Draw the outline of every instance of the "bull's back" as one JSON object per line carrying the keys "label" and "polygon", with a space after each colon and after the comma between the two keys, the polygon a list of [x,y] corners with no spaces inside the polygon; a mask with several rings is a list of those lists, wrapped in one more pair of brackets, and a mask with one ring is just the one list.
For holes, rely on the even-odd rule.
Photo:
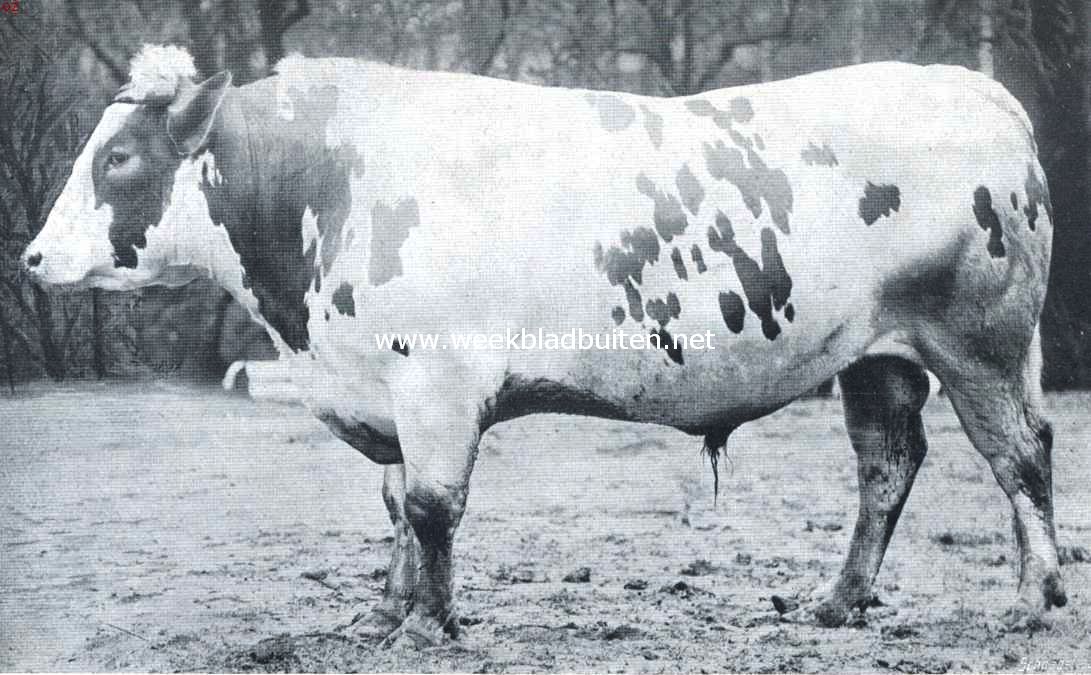
{"label": "bull's back", "polygon": [[[999,85],[965,69],[885,63],[833,70],[779,82],[721,90],[686,98],[660,99],[623,94],[546,88],[456,75],[408,77],[396,93],[375,97],[374,107],[356,127],[371,160],[364,172],[368,200],[392,202],[414,196],[421,205],[420,228],[412,233],[403,252],[435,262],[437,253],[457,270],[462,259],[474,275],[483,260],[572,274],[588,266],[597,242],[608,248],[622,233],[642,226],[656,228],[656,209],[677,201],[685,218],[684,243],[700,243],[720,211],[728,217],[741,247],[756,252],[763,228],[774,227],[782,254],[816,259],[828,267],[842,267],[862,258],[880,268],[904,262],[905,256],[931,258],[975,221],[951,217],[971,209],[974,189],[991,181],[995,205],[1026,221],[1009,203],[1011,192],[1025,193],[1029,164],[1040,177],[1025,113]],[[673,243],[657,231],[662,249]]]}

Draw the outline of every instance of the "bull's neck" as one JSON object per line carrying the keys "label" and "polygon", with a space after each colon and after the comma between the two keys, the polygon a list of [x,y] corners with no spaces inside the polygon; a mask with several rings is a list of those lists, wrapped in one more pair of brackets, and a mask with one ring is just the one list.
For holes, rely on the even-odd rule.
{"label": "bull's neck", "polygon": [[[307,350],[309,312],[303,298],[310,287],[318,292],[341,239],[341,228],[351,208],[350,180],[356,160],[355,153],[326,147],[326,127],[336,110],[337,93],[278,90],[277,77],[232,90],[226,98],[208,146],[220,175],[205,177],[202,186],[213,222],[225,228],[242,267],[242,287],[256,298],[258,312],[293,351]],[[304,220],[321,235],[317,240],[304,237]],[[323,250],[315,250],[320,239]]]}

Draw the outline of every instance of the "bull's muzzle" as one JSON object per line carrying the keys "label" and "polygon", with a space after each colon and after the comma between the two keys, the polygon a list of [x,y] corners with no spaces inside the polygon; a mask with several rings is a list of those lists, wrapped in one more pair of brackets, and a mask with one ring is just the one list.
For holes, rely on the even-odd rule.
{"label": "bull's muzzle", "polygon": [[36,251],[33,252],[28,249],[22,256],[23,270],[33,281],[37,282],[39,278],[41,269],[41,264],[43,261],[43,253]]}
{"label": "bull's muzzle", "polygon": [[33,242],[21,256],[21,270],[27,280],[38,286],[44,286],[55,285],[59,283],[73,283],[79,279],[70,279],[59,273],[69,264],[69,256],[56,252],[51,252],[48,256]]}

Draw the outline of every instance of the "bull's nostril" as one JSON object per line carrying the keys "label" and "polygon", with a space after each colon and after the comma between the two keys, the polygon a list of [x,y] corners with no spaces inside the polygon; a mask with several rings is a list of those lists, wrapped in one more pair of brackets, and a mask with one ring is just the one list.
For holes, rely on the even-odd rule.
{"label": "bull's nostril", "polygon": [[43,257],[41,253],[35,253],[27,257],[26,262],[27,266],[32,268],[38,266],[42,261]]}

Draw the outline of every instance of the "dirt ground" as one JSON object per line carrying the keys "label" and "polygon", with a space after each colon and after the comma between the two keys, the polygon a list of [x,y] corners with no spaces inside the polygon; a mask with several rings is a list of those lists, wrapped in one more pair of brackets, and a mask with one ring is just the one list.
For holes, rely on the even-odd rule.
{"label": "dirt ground", "polygon": [[[544,415],[500,425],[484,438],[456,551],[456,591],[464,629],[459,642],[422,652],[382,649],[342,628],[356,612],[378,601],[391,534],[380,498],[381,470],[333,438],[301,409],[164,384],[24,388],[15,398],[0,398],[0,670],[431,671],[1015,671],[1091,671],[1091,565],[1076,560],[1063,568],[1070,606],[1052,613],[1050,626],[1033,634],[1005,631],[998,619],[1015,594],[1015,558],[1007,503],[982,458],[970,447],[945,399],[933,400],[925,412],[931,449],[877,582],[881,606],[853,626],[834,630],[780,623],[769,598],[822,586],[836,575],[853,525],[857,500],[854,462],[836,400],[806,400],[742,429],[731,439],[715,507],[710,469],[698,455],[699,441],[669,429]],[[1091,395],[1064,395],[1048,400],[1056,432],[1055,487],[1060,543],[1077,559],[1091,546]]]}

